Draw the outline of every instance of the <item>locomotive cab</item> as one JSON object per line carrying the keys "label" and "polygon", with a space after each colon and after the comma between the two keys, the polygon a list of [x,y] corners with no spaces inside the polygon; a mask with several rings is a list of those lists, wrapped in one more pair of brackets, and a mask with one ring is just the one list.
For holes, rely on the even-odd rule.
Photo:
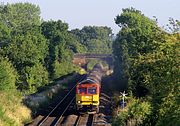
{"label": "locomotive cab", "polygon": [[95,112],[99,110],[99,96],[100,88],[99,84],[93,83],[80,83],[82,84],[78,84],[76,88],[76,102],[77,110],[80,112],[86,112],[90,113],[91,112]]}

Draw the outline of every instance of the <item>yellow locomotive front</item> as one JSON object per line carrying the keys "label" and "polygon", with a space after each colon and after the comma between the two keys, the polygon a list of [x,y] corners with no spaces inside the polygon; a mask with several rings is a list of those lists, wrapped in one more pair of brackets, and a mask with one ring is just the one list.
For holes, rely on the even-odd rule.
{"label": "yellow locomotive front", "polygon": [[99,110],[99,96],[100,88],[99,84],[86,82],[84,83],[78,84],[76,88],[76,106],[78,111],[81,112],[86,112],[91,113],[98,112]]}

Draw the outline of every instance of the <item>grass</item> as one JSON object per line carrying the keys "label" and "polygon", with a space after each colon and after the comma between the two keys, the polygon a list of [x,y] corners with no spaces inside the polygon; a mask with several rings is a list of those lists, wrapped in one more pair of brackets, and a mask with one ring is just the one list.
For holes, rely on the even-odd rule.
{"label": "grass", "polygon": [[22,99],[21,95],[18,91],[12,90],[8,91],[0,91],[0,126],[20,126],[27,122],[31,120],[31,111],[21,103]]}

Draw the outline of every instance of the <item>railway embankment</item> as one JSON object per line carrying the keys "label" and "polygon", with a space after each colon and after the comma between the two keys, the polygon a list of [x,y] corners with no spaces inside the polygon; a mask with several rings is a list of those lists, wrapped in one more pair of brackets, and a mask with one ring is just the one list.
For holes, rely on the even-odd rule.
{"label": "railway embankment", "polygon": [[36,115],[40,108],[41,109],[47,107],[48,105],[58,97],[61,97],[57,95],[62,94],[64,93],[62,92],[65,92],[70,89],[73,84],[76,83],[76,82],[81,75],[80,75],[76,73],[75,73],[73,74],[72,74],[62,79],[58,79],[51,84],[50,85],[52,86],[47,86],[43,88],[43,90],[33,94],[25,96],[23,100],[24,104],[26,104],[32,111],[32,115],[35,116],[36,116]]}
{"label": "railway embankment", "polygon": [[29,122],[31,119],[31,111],[26,106],[21,103],[22,101],[22,97],[21,93],[15,90],[9,90],[7,91],[0,91],[0,126],[22,126],[24,122],[25,123]]}

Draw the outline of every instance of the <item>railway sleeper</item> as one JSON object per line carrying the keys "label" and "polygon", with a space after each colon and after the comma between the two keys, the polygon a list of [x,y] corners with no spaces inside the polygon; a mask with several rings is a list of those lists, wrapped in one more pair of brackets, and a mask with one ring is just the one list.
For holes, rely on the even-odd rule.
{"label": "railway sleeper", "polygon": [[78,112],[84,114],[82,113],[87,114],[94,114],[99,112],[99,106],[91,105],[78,105],[77,108]]}

